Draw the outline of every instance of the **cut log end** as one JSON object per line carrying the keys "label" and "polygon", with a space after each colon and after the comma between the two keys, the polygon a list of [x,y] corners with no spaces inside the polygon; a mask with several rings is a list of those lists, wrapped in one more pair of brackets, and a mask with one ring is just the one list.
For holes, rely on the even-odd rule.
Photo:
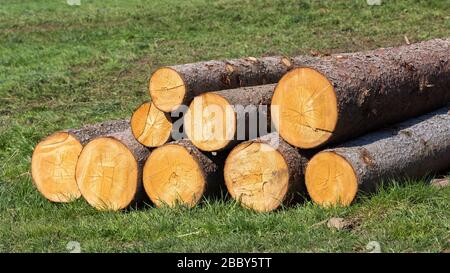
{"label": "cut log end", "polygon": [[298,68],[289,72],[281,79],[276,88],[272,99],[271,112],[273,122],[282,137],[290,144],[302,148],[313,148],[321,145],[327,141],[331,136],[336,125],[338,112],[337,107],[337,101],[333,86],[327,78],[317,71],[311,68]]}
{"label": "cut log end", "polygon": [[169,141],[171,135],[172,127],[172,123],[168,114],[163,112],[154,106],[154,103],[146,102],[139,107],[133,114],[131,120],[131,126],[132,132],[134,136],[139,142],[145,146],[150,147],[157,147],[162,145]]}
{"label": "cut log end", "polygon": [[185,129],[187,136],[195,146],[204,151],[217,151],[226,147],[234,138],[236,130],[236,116],[232,106],[225,98],[217,94],[211,93],[206,93],[196,97],[190,105],[184,119]]}
{"label": "cut log end", "polygon": [[168,144],[154,150],[149,157],[144,166],[143,175],[143,180],[145,191],[155,205],[159,207],[164,206],[173,207],[179,205],[192,207],[198,204],[206,188],[206,183],[204,175],[199,163],[184,146],[173,144]]}
{"label": "cut log end", "polygon": [[152,75],[150,79],[149,86],[149,92],[153,102],[158,109],[165,112],[170,112],[176,109],[182,104],[186,94],[186,88],[183,79],[178,72],[172,69],[167,67],[163,67],[155,71]]}
{"label": "cut log end", "polygon": [[347,160],[333,152],[321,152],[312,158],[308,164],[306,169],[305,180],[308,192],[313,201],[321,205],[326,207],[339,205],[344,206],[349,206],[356,196],[358,188],[357,176],[352,166]]}
{"label": "cut log end", "polygon": [[58,132],[49,136],[40,142],[36,147],[33,153],[31,162],[32,178],[39,192],[47,199],[54,202],[69,202],[81,197],[75,178],[75,170],[78,157],[82,150],[82,146],[76,138],[66,132]]}
{"label": "cut log end", "polygon": [[131,151],[123,144],[119,141],[113,138],[107,137],[101,137],[91,141],[85,146],[80,155],[76,169],[76,177],[78,185],[82,195],[90,205],[101,210],[118,210],[123,209],[129,206],[133,200],[136,194],[138,185],[138,167],[137,162]]}
{"label": "cut log end", "polygon": [[232,150],[225,163],[224,173],[225,183],[231,196],[243,205],[256,211],[265,212],[272,211],[280,207],[285,199],[288,190],[289,176],[287,163],[281,154],[275,149],[268,144],[255,142],[241,144]]}

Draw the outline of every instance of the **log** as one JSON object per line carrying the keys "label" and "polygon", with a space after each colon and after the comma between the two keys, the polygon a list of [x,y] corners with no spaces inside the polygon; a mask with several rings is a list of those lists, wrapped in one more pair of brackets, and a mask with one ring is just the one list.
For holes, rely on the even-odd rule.
{"label": "log", "polygon": [[323,151],[314,156],[307,165],[305,178],[308,192],[314,202],[324,206],[340,205],[347,206],[353,201],[359,192],[369,193],[375,191],[382,181],[389,183],[391,178],[420,178],[432,172],[436,172],[450,167],[450,115],[445,108],[440,110],[409,120],[389,129],[369,134],[349,142],[340,147]]}
{"label": "log", "polygon": [[90,205],[100,210],[118,210],[127,208],[142,203],[145,199],[145,194],[142,183],[142,169],[149,153],[149,149],[137,142],[132,134],[130,126],[128,126],[122,130],[103,135],[90,141],[83,149],[79,157],[75,173],[78,186],[82,195]]}
{"label": "log", "polygon": [[272,111],[272,121],[282,137],[289,143],[300,148],[314,148],[330,143],[336,143],[378,128],[435,110],[446,105],[450,100],[450,39],[436,39],[415,44],[356,53],[338,54],[318,60],[310,65],[293,69],[284,76],[277,85],[272,101],[272,108],[278,107],[278,111]]}
{"label": "log", "polygon": [[214,157],[208,157],[200,151],[188,140],[184,139],[171,142],[153,150],[146,163],[143,170],[144,176],[143,180],[145,191],[152,201],[157,207],[167,206],[172,207],[179,205],[189,207],[193,207],[200,203],[204,198],[209,198],[218,196],[222,189],[223,179],[223,161],[220,156]]}
{"label": "log", "polygon": [[267,132],[268,127],[270,127],[270,116],[268,112],[270,102],[275,86],[274,84],[239,88],[206,93],[194,98],[187,111],[184,117],[184,123],[185,133],[195,146],[204,151],[217,151],[231,148],[241,141],[248,140],[251,136],[256,137]]}
{"label": "log", "polygon": [[91,139],[104,134],[108,132],[120,130],[128,126],[128,120],[118,120],[116,121],[109,121],[92,125],[85,126],[79,129],[72,129],[56,132],[40,141],[34,149],[31,161],[31,170],[32,180],[38,191],[47,199],[53,202],[69,202],[79,198],[81,195],[76,183],[75,176],[75,169],[78,158],[84,145]]}
{"label": "log", "polygon": [[265,212],[272,211],[284,205],[288,205],[299,200],[300,195],[307,192],[304,183],[304,169],[311,154],[302,153],[298,150],[281,139],[277,133],[272,133],[260,138],[244,142],[235,147],[230,153],[225,162],[224,172],[225,184],[231,196],[243,206],[259,212]]}
{"label": "log", "polygon": [[261,85],[275,83],[289,70],[295,66],[304,65],[314,61],[315,57],[304,56],[300,56],[293,58],[278,56],[273,57],[266,57],[257,59],[252,57],[241,59],[218,61],[209,61],[179,65],[164,67],[157,69],[152,75],[149,82],[149,92],[155,106],[161,110],[167,112],[173,111],[182,105],[188,105],[194,97],[206,92],[249,86]]}
{"label": "log", "polygon": [[158,147],[170,141],[171,140],[172,126],[172,120],[169,114],[161,111],[155,107],[153,103],[149,102],[145,102],[136,109],[133,113],[130,121],[131,125],[132,132],[137,141],[143,145],[147,147]]}

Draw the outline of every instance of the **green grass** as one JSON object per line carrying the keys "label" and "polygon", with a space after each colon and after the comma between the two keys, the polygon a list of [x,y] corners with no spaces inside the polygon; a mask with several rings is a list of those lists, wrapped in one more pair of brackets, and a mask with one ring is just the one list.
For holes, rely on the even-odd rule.
{"label": "green grass", "polygon": [[[43,199],[32,186],[30,175],[30,160],[33,147],[43,137],[54,131],[103,120],[128,116],[137,105],[148,98],[146,84],[150,73],[159,65],[191,62],[210,59],[279,54],[303,54],[313,50],[325,53],[343,51],[352,51],[403,44],[405,34],[411,42],[450,35],[450,6],[439,0],[428,1],[424,0],[386,1],[380,6],[368,6],[365,1],[254,1],[232,0],[208,1],[204,0],[178,1],[95,1],[81,0],[81,6],[68,6],[64,0],[35,0],[23,1],[3,0],[0,6],[0,252],[65,252],[68,241],[80,241],[82,251],[116,252],[215,251],[295,252],[366,251],[368,241],[379,241],[383,252],[438,252],[450,249],[450,189],[434,189],[423,182],[400,184],[383,190],[374,196],[363,198],[349,208],[322,209],[309,202],[269,214],[257,214],[242,208],[230,201],[209,203],[194,209],[155,209],[151,207],[136,211],[113,213],[95,211],[82,200],[69,204],[53,204]],[[319,223],[331,217],[343,217],[355,223],[352,230],[338,231]]]}

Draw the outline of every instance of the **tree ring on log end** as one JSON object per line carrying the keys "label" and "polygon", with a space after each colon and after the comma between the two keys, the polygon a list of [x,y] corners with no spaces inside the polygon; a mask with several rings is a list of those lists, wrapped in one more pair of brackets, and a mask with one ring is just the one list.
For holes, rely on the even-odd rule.
{"label": "tree ring on log end", "polygon": [[236,115],[232,105],[223,97],[217,94],[211,93],[206,93],[194,98],[184,118],[184,126],[186,134],[193,144],[201,150],[206,151],[217,151],[226,147],[234,138],[236,130]]}
{"label": "tree ring on log end", "polygon": [[162,111],[166,112],[170,112],[174,110],[180,106],[183,102],[186,95],[186,87],[183,79],[181,75],[176,71],[168,67],[162,67],[164,68],[157,69],[152,75],[149,82],[149,92],[153,102],[156,107]]}
{"label": "tree ring on log end", "polygon": [[321,152],[314,156],[307,165],[305,176],[305,181],[308,192],[314,202],[326,207],[338,205],[347,206],[353,201],[356,195],[358,188],[357,176],[351,164],[344,158],[333,152]]}
{"label": "tree ring on log end", "polygon": [[154,103],[146,102],[137,108],[137,110],[133,112],[131,119],[131,126],[132,132],[137,141],[138,141],[145,146],[150,147],[156,147],[160,146],[164,144],[170,139],[171,135],[172,127],[172,123],[167,113],[163,112],[154,106]]}
{"label": "tree ring on log end", "polygon": [[90,205],[101,210],[119,210],[128,207],[133,200],[136,194],[138,183],[138,164],[133,154],[125,145],[115,138],[109,137],[99,137],[89,142],[82,151],[79,158],[76,169],[76,177],[78,185],[82,195]]}
{"label": "tree ring on log end", "polygon": [[81,195],[75,179],[75,170],[78,158],[83,148],[80,142],[73,136],[66,132],[57,132],[47,137],[37,144],[34,150],[31,161],[31,169],[33,181],[38,190],[44,197],[53,202],[69,202],[79,198]]}
{"label": "tree ring on log end", "polygon": [[159,207],[166,205],[170,207],[181,205],[191,207],[195,206],[200,200],[206,188],[206,183],[204,174],[198,161],[186,148],[180,145],[172,144],[167,144],[156,149],[151,153],[144,166],[143,175],[143,182],[146,193],[154,204]]}
{"label": "tree ring on log end", "polygon": [[323,75],[314,69],[304,67],[295,69],[285,74],[276,86],[271,105],[271,113],[273,122],[283,139],[292,145],[302,148],[313,148],[322,145],[331,137],[336,125],[338,112],[336,95],[333,87],[329,80]]}
{"label": "tree ring on log end", "polygon": [[288,166],[283,156],[274,148],[268,144],[257,142],[252,142],[248,143],[243,143],[234,148],[226,159],[224,170],[225,183],[230,195],[244,206],[257,211],[264,212],[273,211],[281,206],[287,193],[289,184],[289,175]]}

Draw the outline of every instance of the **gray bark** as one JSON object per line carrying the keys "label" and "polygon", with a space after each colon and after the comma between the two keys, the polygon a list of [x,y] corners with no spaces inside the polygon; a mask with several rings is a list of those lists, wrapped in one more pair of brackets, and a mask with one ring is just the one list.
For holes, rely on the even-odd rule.
{"label": "gray bark", "polygon": [[415,118],[409,120],[389,129],[369,134],[344,144],[340,147],[326,150],[325,151],[336,153],[346,159],[351,165],[356,173],[360,192],[372,192],[379,186],[381,181],[388,182],[392,178],[420,178],[430,173],[439,171],[450,167],[450,115],[447,108],[443,108],[434,112]]}
{"label": "gray bark", "polygon": [[189,104],[194,97],[206,92],[249,86],[263,85],[278,82],[281,77],[288,71],[296,66],[307,65],[314,62],[317,58],[308,56],[300,56],[293,58],[278,56],[273,57],[253,58],[248,58],[218,61],[209,61],[171,66],[168,67],[179,73],[184,82],[186,90],[186,95],[182,104]]}
{"label": "gray bark", "polygon": [[122,131],[129,127],[129,122],[128,118],[123,120],[107,121],[91,125],[87,125],[82,127],[78,129],[71,129],[67,130],[67,134],[68,133],[77,139],[83,146],[92,139],[101,136],[119,131]]}
{"label": "gray bark", "polygon": [[450,100],[450,38],[445,39],[436,39],[415,44],[389,48],[383,48],[371,51],[343,54],[336,54],[319,60],[308,66],[317,70],[328,78],[334,87],[338,104],[338,121],[332,136],[327,142],[338,142],[380,127],[407,119],[445,106]]}

